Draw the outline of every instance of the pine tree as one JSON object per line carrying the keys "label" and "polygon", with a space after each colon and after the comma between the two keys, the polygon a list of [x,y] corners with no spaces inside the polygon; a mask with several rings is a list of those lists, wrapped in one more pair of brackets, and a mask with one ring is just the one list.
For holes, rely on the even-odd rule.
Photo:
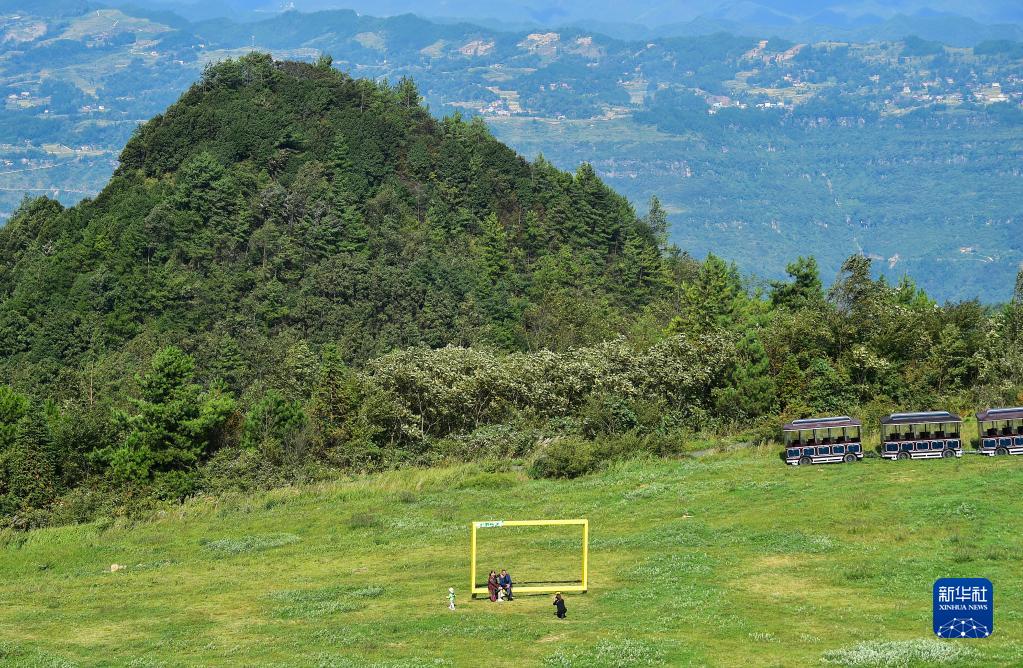
{"label": "pine tree", "polygon": [[776,407],[777,400],[775,382],[770,373],[770,361],[763,345],[753,332],[748,332],[737,344],[737,356],[729,375],[728,386],[716,393],[715,400],[716,407],[719,413],[737,419],[752,419],[772,413]]}
{"label": "pine tree", "polygon": [[1007,308],[1007,315],[1006,322],[1009,341],[1013,343],[1023,343],[1023,268],[1021,268],[1017,275],[1013,296]]}
{"label": "pine tree", "polygon": [[797,360],[794,356],[788,355],[777,376],[776,383],[777,394],[783,409],[799,406],[804,402],[805,378]]}
{"label": "pine tree", "polygon": [[871,259],[861,254],[855,254],[846,259],[843,263],[838,277],[829,292],[829,297],[842,313],[846,315],[858,316],[865,315],[873,304],[878,295],[881,285],[871,279]]}
{"label": "pine tree", "polygon": [[360,466],[378,458],[380,449],[374,440],[381,430],[369,416],[377,402],[377,396],[370,392],[355,372],[346,365],[338,349],[331,344],[323,348],[321,366],[310,407],[312,426],[319,446],[329,460],[339,464]]}
{"label": "pine tree", "polygon": [[729,265],[713,254],[709,254],[694,279],[683,284],[680,305],[682,312],[671,324],[670,331],[698,335],[711,331],[728,329],[737,323],[747,299],[738,271],[734,264]]}
{"label": "pine tree", "polygon": [[320,368],[311,403],[311,412],[322,446],[327,449],[342,445],[348,436],[347,423],[351,420],[362,401],[362,389],[355,374],[345,363],[339,350],[333,345],[328,345],[323,348]]}
{"label": "pine tree", "polygon": [[400,105],[406,109],[412,109],[418,107],[422,100],[417,87],[412,77],[402,76],[398,84],[395,89],[396,96]]}
{"label": "pine tree", "polygon": [[333,60],[331,55],[324,53],[319,56],[315,62],[315,68],[322,70],[330,70],[332,67]]}
{"label": "pine tree", "polygon": [[268,390],[260,401],[255,404],[246,415],[242,435],[242,446],[251,449],[267,448],[284,449],[295,444],[291,443],[306,423],[306,418],[301,402],[288,400],[275,390]]}
{"label": "pine tree", "polygon": [[621,261],[618,265],[619,280],[617,286],[620,300],[632,308],[648,301],[664,283],[664,275],[662,259],[656,247],[638,236],[633,235],[627,238],[622,253]]}
{"label": "pine tree", "polygon": [[214,357],[210,366],[210,380],[217,379],[222,381],[232,390],[242,390],[247,369],[246,363],[237,340],[228,334],[219,339]]}
{"label": "pine tree", "polygon": [[0,385],[0,456],[9,447],[13,445],[17,426],[20,420],[28,413],[30,405],[28,398],[6,386]]}
{"label": "pine tree", "polygon": [[481,227],[482,234],[478,246],[478,261],[482,274],[487,281],[494,282],[502,279],[510,269],[509,254],[509,247],[506,232],[495,214],[491,213],[483,219]]}
{"label": "pine tree", "polygon": [[805,258],[800,256],[797,260],[786,267],[786,273],[792,278],[792,282],[776,281],[771,281],[771,301],[774,306],[793,310],[820,305],[824,302],[824,292],[816,260],[812,257]]}
{"label": "pine tree", "polygon": [[334,142],[328,157],[328,164],[332,172],[332,199],[335,206],[342,210],[359,202],[367,184],[355,164],[347,137],[340,131],[335,137]]}
{"label": "pine tree", "polygon": [[24,508],[41,508],[54,499],[58,491],[57,464],[50,430],[41,406],[32,406],[18,422],[15,432],[13,445],[8,449],[4,457],[2,474],[4,479],[0,485],[9,496],[9,500]]}
{"label": "pine tree", "polygon": [[652,196],[649,201],[648,212],[644,220],[646,224],[649,228],[658,247],[662,253],[667,251],[669,243],[669,225],[667,213],[656,196]]}
{"label": "pine tree", "polygon": [[215,389],[208,392],[194,382],[194,360],[177,348],[169,347],[161,350],[154,357],[149,372],[139,380],[141,396],[134,401],[135,413],[118,415],[125,434],[122,444],[109,454],[111,466],[116,477],[124,482],[146,480],[152,473],[186,470],[191,468],[216,445],[219,430],[234,409],[234,402],[230,395]]}

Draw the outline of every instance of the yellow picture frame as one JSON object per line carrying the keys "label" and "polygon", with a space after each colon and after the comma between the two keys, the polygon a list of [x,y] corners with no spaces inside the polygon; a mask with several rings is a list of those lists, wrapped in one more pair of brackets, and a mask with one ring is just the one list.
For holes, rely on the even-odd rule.
{"label": "yellow picture frame", "polygon": [[562,526],[571,525],[582,526],[581,583],[577,585],[571,584],[564,584],[556,586],[515,586],[514,590],[516,594],[567,592],[586,592],[588,588],[588,549],[589,527],[588,519],[556,519],[554,520],[502,520],[476,521],[471,523],[470,554],[470,592],[473,597],[477,594],[489,594],[487,587],[478,587],[476,583],[477,570],[477,532],[481,529],[493,529],[507,527],[542,526]]}

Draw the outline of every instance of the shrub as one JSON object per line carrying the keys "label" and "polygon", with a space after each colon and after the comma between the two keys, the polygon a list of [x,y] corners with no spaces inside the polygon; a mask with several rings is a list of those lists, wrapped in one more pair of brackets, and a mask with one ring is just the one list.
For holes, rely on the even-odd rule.
{"label": "shrub", "polygon": [[539,430],[519,427],[515,425],[499,424],[484,426],[468,434],[454,437],[438,443],[438,448],[445,455],[464,460],[483,460],[487,459],[502,460],[512,459],[528,455],[542,436]]}
{"label": "shrub", "polygon": [[572,478],[596,471],[613,462],[658,453],[662,454],[675,453],[682,449],[682,443],[670,436],[642,435],[635,432],[603,437],[592,441],[575,436],[566,436],[552,441],[536,453],[529,467],[530,476],[536,478]]}
{"label": "shrub", "polygon": [[733,354],[730,339],[716,334],[697,337],[670,336],[640,351],[621,338],[560,353],[546,351],[504,354],[476,348],[411,349],[395,351],[371,362],[367,370],[375,384],[387,392],[402,408],[394,415],[404,431],[439,437],[472,431],[486,424],[503,422],[516,413],[552,419],[576,415],[588,404],[593,433],[621,433],[639,423],[631,402],[640,397],[655,398],[668,407],[683,410],[707,404],[713,387],[721,382],[721,371]]}
{"label": "shrub", "polygon": [[611,435],[620,434],[634,429],[640,423],[637,415],[631,404],[622,397],[600,393],[591,396],[583,406],[581,410],[581,415],[584,433],[591,438],[600,435]]}
{"label": "shrub", "polygon": [[154,478],[153,491],[159,499],[180,501],[196,493],[198,486],[198,476],[196,472],[174,471],[156,474]]}
{"label": "shrub", "polygon": [[531,463],[529,470],[530,475],[535,478],[574,478],[596,470],[603,462],[597,458],[593,442],[577,437],[564,437],[552,441],[537,454]]}
{"label": "shrub", "polygon": [[201,491],[213,494],[232,491],[243,492],[280,487],[286,485],[301,484],[331,478],[335,473],[324,464],[311,458],[287,458],[281,461],[270,459],[264,453],[235,446],[219,450],[199,471],[198,487]]}

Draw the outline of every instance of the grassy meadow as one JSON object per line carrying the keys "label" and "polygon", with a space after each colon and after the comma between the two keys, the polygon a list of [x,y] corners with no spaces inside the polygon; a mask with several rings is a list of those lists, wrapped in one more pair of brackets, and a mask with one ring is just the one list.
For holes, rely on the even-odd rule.
{"label": "grassy meadow", "polygon": [[[791,468],[782,465],[775,448],[737,451],[675,461],[631,461],[574,481],[529,480],[522,472],[477,465],[394,472],[311,486],[220,499],[197,499],[138,523],[124,520],[0,535],[0,665],[21,666],[581,666],[1020,665],[1023,661],[1021,458],[941,460]],[[521,596],[513,603],[496,604],[467,597],[469,524],[472,520],[589,517],[591,526],[589,594],[567,596],[569,619],[555,620],[549,596]],[[995,635],[984,641],[941,641],[931,638],[931,586],[937,577],[986,576],[995,583]],[[559,576],[578,563],[579,536],[569,531],[507,533],[481,534],[481,568],[509,566],[518,581]],[[446,609],[447,587],[458,591],[458,610]]]}

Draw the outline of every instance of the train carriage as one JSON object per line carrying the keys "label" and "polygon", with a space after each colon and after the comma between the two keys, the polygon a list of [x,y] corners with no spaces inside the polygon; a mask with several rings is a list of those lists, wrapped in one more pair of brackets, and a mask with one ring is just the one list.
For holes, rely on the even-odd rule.
{"label": "train carriage", "polygon": [[861,421],[845,416],[837,416],[796,420],[783,426],[786,450],[786,463],[792,465],[804,465],[826,463],[851,463],[863,459],[863,450],[861,440]]}
{"label": "train carriage", "polygon": [[961,434],[962,419],[957,415],[944,411],[938,412],[896,413],[881,419],[882,437],[881,456],[888,459],[896,460],[961,457],[963,453]]}
{"label": "train carriage", "polygon": [[979,433],[978,449],[979,453],[991,456],[1015,454],[1023,454],[1023,406],[1013,408],[993,408],[976,414]]}

